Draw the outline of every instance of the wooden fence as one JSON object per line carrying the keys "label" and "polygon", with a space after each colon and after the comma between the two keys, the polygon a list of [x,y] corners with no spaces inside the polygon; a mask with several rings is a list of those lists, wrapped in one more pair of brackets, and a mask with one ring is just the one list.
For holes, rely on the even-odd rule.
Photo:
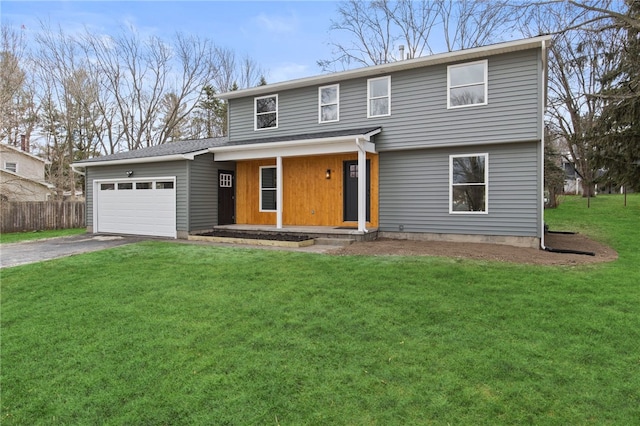
{"label": "wooden fence", "polygon": [[18,202],[2,201],[0,204],[0,233],[6,233],[28,231],[75,228],[80,228],[85,227],[85,205],[84,201],[72,201]]}

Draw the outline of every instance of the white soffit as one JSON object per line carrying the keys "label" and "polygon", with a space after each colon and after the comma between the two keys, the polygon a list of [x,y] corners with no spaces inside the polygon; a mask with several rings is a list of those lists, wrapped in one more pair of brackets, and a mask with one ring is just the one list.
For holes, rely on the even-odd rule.
{"label": "white soffit", "polygon": [[316,139],[306,139],[294,141],[285,141],[209,148],[209,151],[214,153],[214,161],[229,161],[285,157],[303,156],[337,154],[342,153],[357,152],[358,148],[356,140],[360,141],[365,151],[372,153],[376,153],[375,146],[372,142],[368,141],[369,138],[363,135]]}

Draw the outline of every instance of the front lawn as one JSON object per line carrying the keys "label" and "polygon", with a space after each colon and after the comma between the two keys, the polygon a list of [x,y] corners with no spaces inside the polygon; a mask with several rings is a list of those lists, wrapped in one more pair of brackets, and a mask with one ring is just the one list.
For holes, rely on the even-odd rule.
{"label": "front lawn", "polygon": [[74,228],[70,229],[51,230],[39,231],[22,232],[10,233],[0,233],[0,244],[20,242],[41,239],[77,235],[82,234],[86,232],[86,228]]}
{"label": "front lawn", "polygon": [[583,199],[570,199],[546,216],[552,228],[590,232],[617,248],[620,258],[614,263],[576,267],[544,267],[426,257],[395,257],[335,256],[157,242],[147,242],[68,258],[2,270],[2,401],[1,424],[210,424],[223,425],[380,424],[637,424],[640,414],[640,196],[631,196],[625,209],[619,196],[592,199],[591,210]]}

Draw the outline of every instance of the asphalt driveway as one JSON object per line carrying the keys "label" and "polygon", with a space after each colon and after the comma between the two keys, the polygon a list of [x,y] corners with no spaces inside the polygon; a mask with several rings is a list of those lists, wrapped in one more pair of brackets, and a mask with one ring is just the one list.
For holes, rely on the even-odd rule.
{"label": "asphalt driveway", "polygon": [[0,245],[0,268],[10,267],[47,260],[100,250],[141,241],[147,239],[143,237],[82,234],[73,236],[6,244]]}

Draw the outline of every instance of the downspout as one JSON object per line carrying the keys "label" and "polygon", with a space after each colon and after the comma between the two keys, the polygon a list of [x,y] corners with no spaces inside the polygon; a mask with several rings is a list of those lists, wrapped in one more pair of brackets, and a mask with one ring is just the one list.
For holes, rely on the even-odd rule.
{"label": "downspout", "polygon": [[540,189],[540,193],[539,200],[541,212],[540,229],[541,234],[540,243],[541,250],[547,250],[545,243],[545,227],[544,214],[545,210],[544,201],[544,183],[545,161],[545,119],[547,88],[546,90],[547,84],[546,76],[547,70],[547,63],[546,40],[541,40],[541,64],[542,68],[541,77],[541,112],[541,139],[540,162],[541,166]]}
{"label": "downspout", "polygon": [[356,145],[358,149],[358,232],[368,233],[366,226],[366,193],[367,183],[366,178],[367,174],[366,165],[366,151],[360,140],[360,138],[356,137]]}

